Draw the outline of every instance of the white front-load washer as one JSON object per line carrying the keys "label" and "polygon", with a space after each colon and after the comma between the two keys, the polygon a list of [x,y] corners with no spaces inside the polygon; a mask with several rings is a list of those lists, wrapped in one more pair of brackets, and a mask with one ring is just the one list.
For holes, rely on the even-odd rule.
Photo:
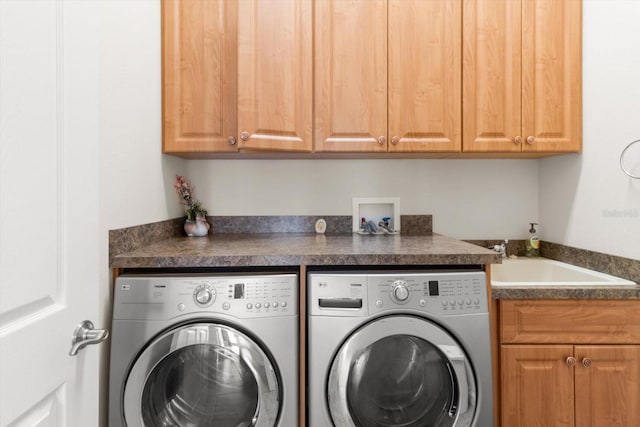
{"label": "white front-load washer", "polygon": [[122,275],[117,278],[114,296],[110,380],[109,427],[219,426],[292,427],[298,424],[298,277],[296,273],[205,274]]}
{"label": "white front-load washer", "polygon": [[308,324],[308,344],[307,375],[308,427],[489,427],[493,425],[492,371],[487,291],[485,273],[477,269],[402,271],[309,271],[307,284]]}

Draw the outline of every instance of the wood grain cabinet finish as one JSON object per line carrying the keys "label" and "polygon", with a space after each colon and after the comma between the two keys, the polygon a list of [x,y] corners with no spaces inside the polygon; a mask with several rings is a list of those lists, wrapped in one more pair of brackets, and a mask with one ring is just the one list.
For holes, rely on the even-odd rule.
{"label": "wood grain cabinet finish", "polygon": [[548,426],[553,427],[628,427],[640,425],[640,338],[640,300],[501,300],[499,306],[501,346],[500,358],[501,372],[501,426],[518,427]]}
{"label": "wood grain cabinet finish", "polygon": [[446,0],[357,0],[353,1],[328,0],[315,2],[316,19],[315,24],[315,150],[321,152],[454,152],[461,150],[461,56],[461,2]]}
{"label": "wood grain cabinet finish", "polygon": [[526,152],[535,153],[580,152],[582,136],[581,29],[582,1],[575,0],[463,0],[463,152]]}
{"label": "wood grain cabinet finish", "polygon": [[162,0],[163,129],[163,152],[188,157],[206,157],[207,153],[272,152],[291,153],[404,153],[408,156],[425,156],[510,157],[537,157],[581,150],[581,0]]}
{"label": "wood grain cabinet finish", "polygon": [[387,0],[324,0],[315,2],[315,75],[314,79],[315,93],[315,151],[324,152],[387,152]]}
{"label": "wood grain cabinet finish", "polygon": [[461,27],[462,5],[461,1],[441,0],[389,0],[388,45],[389,58],[388,65],[388,127],[390,152],[460,152],[462,147],[461,124],[461,55],[462,31]]}
{"label": "wood grain cabinet finish", "polygon": [[[623,427],[640,426],[640,345],[626,346],[615,345],[613,346],[575,346],[575,353],[577,364],[575,371],[576,409],[576,426],[583,427]],[[587,369],[582,364],[590,360],[590,365]]]}
{"label": "wood grain cabinet finish", "polygon": [[312,0],[162,0],[163,72],[163,152],[181,155],[248,151],[312,152]]}
{"label": "wood grain cabinet finish", "polygon": [[502,425],[506,427],[566,427],[575,426],[574,413],[574,382],[573,369],[565,363],[565,359],[573,354],[573,346],[501,345],[502,389]]}
{"label": "wood grain cabinet finish", "polygon": [[569,300],[556,299],[552,300],[500,300],[500,343],[546,343],[561,344],[565,343],[580,344],[640,344],[640,300]]}
{"label": "wood grain cabinet finish", "polygon": [[195,0],[162,0],[162,25],[163,153],[177,154],[237,151],[237,145],[229,143],[236,134],[237,29],[237,5],[236,1],[216,0],[203,1]]}
{"label": "wood grain cabinet finish", "polygon": [[238,34],[238,132],[240,150],[307,152],[312,152],[312,0],[238,0],[239,15]]}

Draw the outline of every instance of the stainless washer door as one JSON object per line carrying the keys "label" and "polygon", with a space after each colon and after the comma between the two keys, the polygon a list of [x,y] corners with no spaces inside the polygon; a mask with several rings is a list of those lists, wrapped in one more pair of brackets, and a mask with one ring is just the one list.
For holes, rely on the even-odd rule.
{"label": "stainless washer door", "polygon": [[411,316],[399,315],[375,320],[353,333],[340,348],[332,364],[329,374],[327,391],[330,414],[336,427],[466,427],[471,425],[476,405],[476,387],[472,369],[465,353],[452,336],[435,324],[424,319]]}
{"label": "stainless washer door", "polygon": [[164,333],[147,346],[133,365],[126,382],[123,395],[124,418],[128,427],[163,427],[168,426],[197,427],[201,426],[272,427],[276,424],[280,406],[281,392],[276,369],[269,358],[258,344],[242,333],[228,326],[208,323],[196,323],[182,326]]}

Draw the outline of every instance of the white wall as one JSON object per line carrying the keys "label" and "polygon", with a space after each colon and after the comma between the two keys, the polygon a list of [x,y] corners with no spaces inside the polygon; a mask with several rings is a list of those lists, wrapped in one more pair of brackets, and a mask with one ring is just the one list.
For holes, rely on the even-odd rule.
{"label": "white wall", "polygon": [[401,214],[433,214],[434,231],[458,238],[478,239],[487,238],[526,238],[529,222],[538,222],[538,164],[536,160],[436,160],[413,159],[409,160],[227,160],[190,161],[187,166],[188,174],[197,188],[196,195],[212,215],[352,215],[352,197],[400,197]]}
{"label": "white wall", "polygon": [[163,220],[180,215],[181,211],[172,187],[176,172],[184,166],[184,160],[169,156],[161,156],[161,63],[160,40],[160,2],[145,0],[134,0],[125,2],[102,2],[102,30],[101,123],[101,193],[103,226],[109,229],[129,226]]}
{"label": "white wall", "polygon": [[[100,2],[101,14],[101,76],[99,85],[100,99],[100,221],[101,226],[99,243],[101,272],[100,278],[101,324],[109,324],[111,315],[111,278],[108,266],[108,230],[164,220],[182,215],[182,211],[172,186],[176,173],[183,173],[185,160],[161,155],[161,98],[160,1],[142,0],[112,2]],[[108,353],[103,345],[101,386],[103,395],[101,402],[102,419],[106,416],[106,406]]]}
{"label": "white wall", "polygon": [[[634,180],[625,175],[619,165],[620,153],[629,142],[640,139],[640,28],[640,1],[620,0],[585,0],[583,7],[583,154],[541,160],[540,165],[540,209],[541,237],[545,240],[585,249],[636,259],[640,259],[640,180]],[[627,164],[640,174],[640,143],[629,151]]]}
{"label": "white wall", "polygon": [[126,2],[101,2],[101,18],[102,52],[100,88],[101,105],[100,136],[101,185],[100,189],[103,260],[107,263],[107,230],[165,220],[182,215],[182,211],[172,186],[176,173],[184,173],[185,160],[161,154],[161,94],[160,5],[158,1],[142,0],[131,0]]}

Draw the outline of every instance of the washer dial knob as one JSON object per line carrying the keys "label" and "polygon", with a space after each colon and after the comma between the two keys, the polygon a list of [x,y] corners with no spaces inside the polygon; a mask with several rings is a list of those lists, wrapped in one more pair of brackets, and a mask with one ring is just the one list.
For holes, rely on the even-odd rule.
{"label": "washer dial knob", "polygon": [[212,305],[215,300],[216,295],[214,290],[211,286],[207,284],[197,286],[194,292],[194,299],[197,305],[205,307]]}
{"label": "washer dial knob", "polygon": [[403,302],[407,301],[410,295],[409,289],[406,283],[402,280],[398,280],[393,283],[392,288],[392,296],[395,300],[399,302]]}

